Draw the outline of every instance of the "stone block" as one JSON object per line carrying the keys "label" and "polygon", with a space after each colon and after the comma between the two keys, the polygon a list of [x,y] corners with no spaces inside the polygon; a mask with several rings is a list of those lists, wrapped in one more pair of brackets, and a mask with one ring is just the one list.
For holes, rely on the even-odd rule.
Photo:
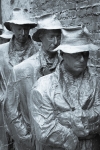
{"label": "stone block", "polygon": [[82,18],[77,17],[74,21],[75,25],[79,25],[83,24]]}
{"label": "stone block", "polygon": [[93,22],[98,22],[98,16],[93,14],[92,17]]}
{"label": "stone block", "polygon": [[96,5],[94,6],[93,6],[92,10],[93,8],[93,14],[98,15],[100,14],[100,5]]}
{"label": "stone block", "polygon": [[73,22],[72,18],[67,19],[68,21],[68,26],[72,25],[72,20]]}
{"label": "stone block", "polygon": [[85,16],[82,18],[83,22],[83,23],[87,24],[91,24],[92,22],[92,16]]}
{"label": "stone block", "polygon": [[72,10],[70,11],[71,17],[72,18],[76,18],[76,10]]}
{"label": "stone block", "polygon": [[76,17],[80,17],[80,9],[79,7],[76,11]]}
{"label": "stone block", "polygon": [[78,4],[78,7],[81,8],[86,8],[88,5],[88,1],[86,0],[84,1],[81,2],[81,0]]}
{"label": "stone block", "polygon": [[86,15],[92,15],[92,10],[93,12],[92,7],[92,6],[88,7],[86,9]]}
{"label": "stone block", "polygon": [[65,12],[62,12],[60,16],[62,20],[63,18],[65,18],[63,19],[68,18],[68,12],[64,11]]}
{"label": "stone block", "polygon": [[36,3],[32,4],[30,2],[30,8],[33,8],[35,10],[38,6],[37,7]]}
{"label": "stone block", "polygon": [[94,5],[98,3],[100,3],[100,1],[98,0],[91,0],[91,4]]}
{"label": "stone block", "polygon": [[82,8],[81,7],[79,16],[82,17],[86,16],[86,8]]}
{"label": "stone block", "polygon": [[91,26],[92,32],[96,32],[97,28],[96,30],[97,26],[97,23],[92,20],[92,22]]}
{"label": "stone block", "polygon": [[69,2],[66,3],[66,8],[70,10],[71,9],[76,9],[76,3],[74,2],[75,3]]}
{"label": "stone block", "polygon": [[68,23],[68,19],[66,20],[67,19],[63,20],[60,20],[62,25],[65,27],[67,27],[69,22]]}

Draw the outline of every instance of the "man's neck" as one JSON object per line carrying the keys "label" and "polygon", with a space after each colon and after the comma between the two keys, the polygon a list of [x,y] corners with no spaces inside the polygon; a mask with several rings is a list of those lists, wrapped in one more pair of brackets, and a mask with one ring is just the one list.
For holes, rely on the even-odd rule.
{"label": "man's neck", "polygon": [[23,42],[18,40],[18,39],[15,38],[15,41],[18,45],[23,46],[25,45],[26,41]]}
{"label": "man's neck", "polygon": [[56,55],[56,53],[52,52],[50,52],[44,49],[42,45],[42,49],[45,55],[46,55],[50,58],[54,58]]}

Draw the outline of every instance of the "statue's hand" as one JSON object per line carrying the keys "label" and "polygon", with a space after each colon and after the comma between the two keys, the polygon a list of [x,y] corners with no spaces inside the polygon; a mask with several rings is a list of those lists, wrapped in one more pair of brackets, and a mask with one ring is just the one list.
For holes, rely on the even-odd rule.
{"label": "statue's hand", "polygon": [[78,136],[76,137],[84,137],[88,135],[89,133],[89,132],[88,128],[86,128],[82,121],[82,110],[81,109],[77,109],[79,110],[72,111],[71,118],[71,124],[73,132]]}

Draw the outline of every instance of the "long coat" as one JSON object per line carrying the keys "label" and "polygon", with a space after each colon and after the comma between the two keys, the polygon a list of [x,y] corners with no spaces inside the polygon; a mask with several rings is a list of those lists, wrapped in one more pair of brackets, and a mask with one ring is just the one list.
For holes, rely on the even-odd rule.
{"label": "long coat", "polygon": [[[4,118],[4,113],[2,112],[4,112],[3,108],[5,96],[6,89],[7,85],[11,70],[13,69],[11,68],[15,65],[13,65],[9,56],[9,51],[11,50],[10,48],[12,40],[11,41],[0,45],[0,150],[7,150],[8,148],[8,144],[10,144],[9,147],[11,144],[12,143],[8,143],[8,142],[5,129],[7,129],[7,126],[6,125],[3,116]],[[31,39],[30,38],[30,43],[29,48],[30,48],[29,50],[30,54],[36,53],[36,52],[35,48]],[[28,56],[26,53],[25,56],[27,55],[28,58],[29,53]]]}
{"label": "long coat", "polygon": [[33,135],[36,134],[37,143],[36,148],[36,150],[42,150],[40,149],[47,150],[62,150],[66,149],[71,150],[99,150],[100,148],[100,140],[99,136],[100,130],[100,84],[96,78],[95,76],[91,76],[87,69],[79,78],[74,78],[68,74],[68,72],[67,71],[64,75],[60,68],[53,73],[46,76],[40,78],[34,86],[31,93],[30,102],[30,109],[29,107],[30,114],[31,126]]}
{"label": "long coat", "polygon": [[[5,102],[4,108],[6,119],[10,132],[11,136],[12,135],[14,140],[18,143],[19,147],[19,149],[24,150],[28,149],[33,150],[34,148],[34,137],[32,137],[30,125],[29,113],[28,109],[30,106],[29,101],[31,89],[34,83],[38,79],[42,76],[43,76],[43,72],[41,67],[43,67],[42,64],[45,64],[46,69],[46,63],[44,59],[44,56],[42,56],[41,51],[37,52],[37,53],[21,63],[15,66],[11,72],[11,74],[8,82],[6,99]],[[49,73],[51,72],[46,72]]]}
{"label": "long coat", "polygon": [[9,63],[9,57],[8,53],[9,47],[9,41],[8,43],[2,44],[0,46],[0,150],[7,150],[8,148],[8,142],[5,129],[6,127],[6,125],[4,121],[3,110],[3,106],[5,97],[5,93],[7,84],[11,69],[12,69],[12,67]]}

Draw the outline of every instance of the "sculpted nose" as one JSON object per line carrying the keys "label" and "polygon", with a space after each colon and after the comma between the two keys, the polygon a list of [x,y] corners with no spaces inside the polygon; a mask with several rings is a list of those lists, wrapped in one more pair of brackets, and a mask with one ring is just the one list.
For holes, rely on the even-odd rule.
{"label": "sculpted nose", "polygon": [[82,63],[84,60],[84,58],[82,54],[80,60]]}
{"label": "sculpted nose", "polygon": [[54,37],[54,43],[56,46],[57,42],[57,37]]}
{"label": "sculpted nose", "polygon": [[20,33],[23,35],[24,35],[24,29],[21,29]]}
{"label": "sculpted nose", "polygon": [[24,29],[22,29],[22,35],[24,35]]}

